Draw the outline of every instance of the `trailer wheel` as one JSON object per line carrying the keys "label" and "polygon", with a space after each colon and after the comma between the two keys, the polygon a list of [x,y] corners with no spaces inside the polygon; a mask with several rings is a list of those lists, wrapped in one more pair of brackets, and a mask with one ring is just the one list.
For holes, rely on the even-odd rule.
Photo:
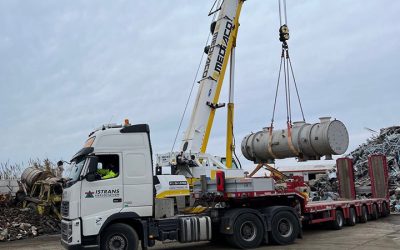
{"label": "trailer wheel", "polygon": [[350,226],[354,226],[356,223],[356,213],[355,208],[351,207],[349,210],[349,218],[347,220],[347,225]]}
{"label": "trailer wheel", "polygon": [[263,240],[264,234],[264,228],[262,223],[259,218],[255,215],[251,213],[246,213],[248,214],[243,214],[238,217],[235,221],[233,227],[233,235],[227,235],[228,242],[234,246],[243,249],[255,248],[259,246]]}
{"label": "trailer wheel", "polygon": [[133,228],[126,224],[121,223],[117,223],[110,226],[101,234],[101,250],[137,250],[138,248],[139,239],[137,233]]}
{"label": "trailer wheel", "polygon": [[382,217],[386,217],[390,214],[389,209],[386,202],[383,202],[382,205],[382,214],[381,212]]}
{"label": "trailer wheel", "polygon": [[368,213],[367,208],[366,206],[362,206],[362,210],[360,211],[362,211],[360,219],[361,224],[362,223],[366,223],[368,220]]}
{"label": "trailer wheel", "polygon": [[378,208],[376,204],[374,204],[373,203],[372,208],[371,220],[375,220],[378,219],[379,215]]}
{"label": "trailer wheel", "polygon": [[283,211],[278,213],[272,218],[271,227],[271,238],[274,243],[282,245],[286,244],[290,244],[294,242],[297,237],[299,233],[299,227],[298,220],[295,216],[295,215],[291,213],[286,211]]}
{"label": "trailer wheel", "polygon": [[339,210],[336,210],[336,213],[335,220],[332,221],[332,227],[334,230],[338,230],[342,229],[342,228],[344,224],[344,219],[343,212]]}

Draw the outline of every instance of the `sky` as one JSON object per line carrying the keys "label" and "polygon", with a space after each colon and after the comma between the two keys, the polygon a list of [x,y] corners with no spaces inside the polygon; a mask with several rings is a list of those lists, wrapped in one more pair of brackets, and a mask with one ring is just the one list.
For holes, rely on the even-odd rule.
{"label": "sky", "polygon": [[[119,0],[32,1],[4,0],[0,2],[0,127],[0,162],[27,163],[29,159],[69,160],[82,146],[90,132],[105,123],[121,123],[128,117],[132,123],[146,123],[150,124],[153,149],[155,153],[169,152],[209,33],[211,18],[207,15],[214,1],[148,0],[123,1]],[[372,135],[366,127],[377,131],[381,128],[399,124],[400,99],[399,71],[400,43],[400,1],[377,0],[329,1],[305,0],[287,0],[288,23],[291,37],[289,41],[290,52],[307,122],[314,123],[322,116],[331,116],[344,122],[351,136],[348,153]],[[277,80],[281,49],[278,37],[279,22],[277,0],[250,0],[245,2],[242,10],[236,52],[235,89],[235,135],[237,142],[237,153],[245,166],[253,165],[241,157],[240,142],[244,136],[270,124],[275,87]],[[225,149],[226,109],[218,109],[207,151],[215,155],[224,155]],[[285,127],[286,114],[281,89],[275,124],[276,128]],[[197,88],[196,86],[178,138],[178,147],[189,118]],[[227,83],[221,94],[220,102],[227,102]],[[294,106],[293,121],[301,118],[298,108]]]}

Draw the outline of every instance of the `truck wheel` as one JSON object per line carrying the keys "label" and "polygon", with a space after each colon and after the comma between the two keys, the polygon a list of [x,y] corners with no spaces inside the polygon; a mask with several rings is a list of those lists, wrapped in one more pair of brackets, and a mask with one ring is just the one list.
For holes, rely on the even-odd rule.
{"label": "truck wheel", "polygon": [[299,227],[298,220],[295,215],[287,211],[283,211],[278,213],[273,217],[271,224],[271,238],[274,243],[282,245],[286,244],[290,244],[294,242],[297,237],[299,233]]}
{"label": "truck wheel", "polygon": [[17,203],[19,202],[23,202],[26,196],[24,192],[22,191],[17,191],[16,195],[16,199],[15,199]]}
{"label": "truck wheel", "polygon": [[378,219],[379,216],[378,209],[376,204],[374,204],[373,203],[372,208],[371,220],[375,220]]}
{"label": "truck wheel", "polygon": [[344,219],[343,212],[339,210],[336,210],[336,215],[335,220],[332,221],[332,227],[334,230],[338,230],[342,229],[344,223]]}
{"label": "truck wheel", "polygon": [[126,224],[121,223],[117,223],[110,226],[101,234],[101,250],[137,250],[138,248],[139,239],[137,233],[133,228]]}
{"label": "truck wheel", "polygon": [[361,224],[362,223],[366,223],[368,220],[368,213],[367,208],[366,206],[362,206],[362,210],[360,211],[362,211],[360,219]]}
{"label": "truck wheel", "polygon": [[356,223],[356,213],[355,208],[351,207],[349,210],[349,218],[347,220],[347,225],[350,226],[354,226]]}
{"label": "truck wheel", "polygon": [[238,217],[235,221],[233,227],[233,235],[227,235],[228,242],[229,242],[235,247],[243,249],[255,248],[259,246],[263,240],[264,234],[264,228],[262,223],[259,218],[255,215],[251,213],[246,213],[248,214],[243,214]]}

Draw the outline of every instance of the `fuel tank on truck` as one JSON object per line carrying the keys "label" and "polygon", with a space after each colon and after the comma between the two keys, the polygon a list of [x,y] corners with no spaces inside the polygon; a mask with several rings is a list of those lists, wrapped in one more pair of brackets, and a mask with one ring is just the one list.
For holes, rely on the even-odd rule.
{"label": "fuel tank on truck", "polygon": [[265,128],[261,131],[247,135],[243,140],[241,146],[242,153],[247,159],[257,163],[267,163],[277,159],[281,159],[297,157],[299,161],[314,160],[319,160],[323,155],[328,159],[332,159],[332,155],[339,155],[345,153],[349,144],[349,137],[348,132],[344,124],[338,120],[333,120],[329,117],[321,117],[319,123],[310,124],[303,122],[294,122],[291,131],[291,136],[289,136],[288,129],[276,130],[270,131],[270,128]]}

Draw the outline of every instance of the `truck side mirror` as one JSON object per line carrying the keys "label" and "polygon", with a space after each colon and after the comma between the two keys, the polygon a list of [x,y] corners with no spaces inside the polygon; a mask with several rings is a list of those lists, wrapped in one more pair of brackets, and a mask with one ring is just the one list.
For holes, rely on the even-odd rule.
{"label": "truck side mirror", "polygon": [[94,181],[96,180],[96,176],[98,163],[98,157],[94,156],[89,156],[88,159],[88,172],[86,176],[86,180],[90,182]]}

